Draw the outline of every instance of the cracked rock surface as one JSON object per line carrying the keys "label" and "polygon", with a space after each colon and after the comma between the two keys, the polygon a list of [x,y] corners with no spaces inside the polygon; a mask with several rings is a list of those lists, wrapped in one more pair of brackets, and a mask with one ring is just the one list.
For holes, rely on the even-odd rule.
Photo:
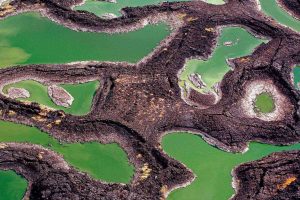
{"label": "cracked rock surface", "polygon": [[234,170],[235,186],[237,190],[237,194],[233,198],[233,200],[242,199],[257,200],[255,199],[268,200],[293,200],[300,199],[300,151],[287,151],[289,152],[274,153],[260,160],[247,163],[243,164],[239,166]]}

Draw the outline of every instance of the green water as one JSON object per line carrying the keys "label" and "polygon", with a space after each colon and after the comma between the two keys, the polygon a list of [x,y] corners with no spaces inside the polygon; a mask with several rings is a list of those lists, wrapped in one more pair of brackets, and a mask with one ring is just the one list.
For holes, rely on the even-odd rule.
{"label": "green water", "polygon": [[[84,4],[76,7],[75,9],[78,10],[85,10],[93,13],[99,16],[100,16],[107,13],[112,13],[118,16],[122,15],[121,14],[120,12],[121,8],[128,7],[135,7],[149,5],[153,5],[165,2],[165,0],[117,0],[117,3],[112,3],[101,1],[91,0],[87,0]],[[209,0],[206,2],[213,4],[224,4],[224,0]],[[189,1],[187,0],[168,0],[168,2],[185,1]]]}
{"label": "green water", "polygon": [[162,143],[163,148],[170,156],[183,163],[194,172],[197,176],[196,180],[188,187],[176,190],[169,195],[168,200],[227,200],[235,193],[231,186],[231,170],[236,166],[242,163],[259,159],[273,152],[277,152],[287,150],[300,149],[300,144],[293,145],[288,147],[271,146],[266,144],[252,143],[250,145],[250,150],[243,154],[233,154],[222,151],[209,145],[198,136],[186,133],[174,133],[176,134],[171,134],[164,137]]}
{"label": "green water", "polygon": [[[149,53],[155,48],[157,44],[169,34],[168,26],[162,24],[148,26],[138,31],[127,33],[110,35],[106,34],[75,32],[54,23],[46,19],[41,17],[37,14],[30,13],[11,17],[0,22],[0,66],[4,67],[16,64],[47,63],[64,63],[74,61],[86,60],[115,61],[123,61],[136,62]],[[88,173],[95,178],[110,182],[116,182],[129,183],[133,174],[133,166],[128,163],[128,159],[124,151],[116,144],[103,145],[98,143],[72,144],[61,144],[56,140],[51,138],[46,134],[41,132],[37,129],[6,122],[0,122],[0,142],[28,142],[36,144],[40,144],[57,152],[63,155],[67,162],[80,170]],[[98,82],[90,82],[85,84],[75,85],[63,85],[64,88],[74,96],[74,105],[69,109],[59,108],[64,110],[69,113],[78,115],[85,114],[90,110],[91,100],[95,91],[99,84]],[[14,187],[2,187],[1,195],[5,200],[14,199],[20,199],[24,192],[26,185],[26,181],[18,176],[10,175],[0,172],[0,178],[9,180],[11,185],[17,185]],[[32,96],[28,100],[40,102],[51,107],[57,108],[51,101],[47,95],[46,88],[42,85],[32,81],[25,81],[13,85],[26,88],[31,92]],[[82,91],[86,91],[84,95],[80,95]],[[11,190],[15,190],[14,194],[10,193]]]}
{"label": "green water", "polygon": [[63,107],[55,105],[50,98],[47,91],[47,87],[35,81],[29,80],[25,80],[27,81],[23,81],[5,86],[3,91],[6,93],[8,88],[12,87],[23,88],[29,91],[31,96],[25,99],[19,99],[28,101],[37,102],[41,104],[58,110],[62,110],[69,114],[78,115],[82,115],[87,114],[90,110],[92,103],[93,98],[96,91],[99,86],[99,81],[93,81],[81,84],[65,84],[60,86],[70,93],[74,98],[73,104],[68,108]]}
{"label": "green water", "polygon": [[16,172],[10,171],[0,171],[0,200],[13,200],[22,199],[23,196],[26,191],[27,185],[27,181],[20,176],[15,173]]}
{"label": "green water", "polygon": [[296,66],[298,67],[295,67],[293,71],[294,73],[294,83],[296,88],[300,89],[299,87],[300,81],[300,66]]}
{"label": "green water", "polygon": [[[207,87],[201,90],[206,92],[210,90],[212,86],[223,79],[223,77],[230,69],[226,62],[226,59],[244,56],[250,54],[253,50],[256,47],[260,44],[265,41],[257,38],[251,35],[245,30],[241,28],[237,27],[227,27],[222,30],[221,36],[218,41],[218,45],[210,59],[206,61],[195,59],[190,60],[185,64],[185,69],[180,76],[180,79],[186,82],[187,85],[196,88],[192,84],[188,79],[189,74],[194,73],[199,73],[202,77],[202,79],[205,83]],[[232,42],[231,46],[224,45],[224,42]]]}
{"label": "green water", "polygon": [[273,18],[280,23],[293,29],[296,31],[300,32],[300,21],[293,17],[287,12],[283,9],[277,4],[276,0],[260,0],[262,11],[267,15]]}
{"label": "green water", "polygon": [[42,132],[35,128],[9,122],[0,121],[0,142],[26,142],[34,144],[38,144],[51,149],[63,155],[64,158],[68,163],[81,171],[88,172],[92,177],[109,182],[116,182],[129,183],[133,174],[133,166],[128,163],[128,159],[126,153],[116,144],[106,144],[106,145],[95,142],[91,143],[85,143],[63,144],[59,143],[56,139],[54,139],[47,134]]}
{"label": "green water", "polygon": [[75,61],[95,60],[102,61],[120,61],[137,62],[152,51],[169,33],[168,26],[164,24],[154,25],[149,25],[142,29],[133,32],[109,35],[102,33],[79,32],[73,31],[41,17],[35,13],[28,13],[10,17],[0,22],[0,67],[3,67],[16,64],[24,64],[59,63],[63,63]]}
{"label": "green water", "polygon": [[273,97],[268,93],[265,92],[260,94],[256,97],[255,103],[255,107],[258,112],[264,113],[268,113],[272,112],[275,108],[275,103]]}

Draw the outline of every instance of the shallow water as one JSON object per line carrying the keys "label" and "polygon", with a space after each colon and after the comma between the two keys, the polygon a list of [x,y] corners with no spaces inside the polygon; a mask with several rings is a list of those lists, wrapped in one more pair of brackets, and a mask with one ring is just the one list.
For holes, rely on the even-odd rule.
{"label": "shallow water", "polygon": [[236,166],[242,163],[259,159],[271,153],[285,150],[300,149],[300,144],[293,145],[288,147],[282,147],[256,143],[251,143],[249,151],[243,154],[234,154],[225,152],[209,145],[202,139],[198,136],[186,133],[176,133],[167,135],[163,138],[162,143],[163,149],[172,157],[182,162],[196,174],[197,178],[191,185],[181,189],[176,190],[169,195],[168,200],[227,200],[235,193],[231,185],[231,170]]}
{"label": "shallow water", "polygon": [[76,32],[59,25],[43,17],[36,13],[27,13],[10,17],[0,22],[0,67],[4,67],[16,64],[30,64],[53,63],[64,63],[76,61],[96,60],[99,61],[120,61],[137,62],[151,52],[169,33],[169,29],[167,25],[163,24],[153,25],[149,25],[139,30],[127,33],[115,34],[94,33],[86,32]]}
{"label": "shallow water", "polygon": [[27,185],[27,181],[23,178],[12,171],[0,171],[0,200],[15,200],[22,199],[23,196],[26,191]]}
{"label": "shallow water", "polygon": [[[121,61],[136,62],[148,54],[163,39],[169,34],[168,28],[165,24],[154,25],[150,25],[138,31],[128,33],[111,35],[95,33],[85,33],[72,31],[54,23],[33,13],[29,13],[11,17],[0,22],[0,59],[0,66],[5,67],[16,64],[47,63],[64,63],[74,61],[88,60],[113,61]],[[28,142],[42,145],[61,153],[68,162],[80,170],[89,173],[95,178],[110,182],[116,182],[129,183],[133,174],[133,167],[129,164],[125,152],[116,144],[103,145],[98,143],[72,144],[59,144],[57,140],[52,139],[46,134],[39,131],[37,129],[11,123],[4,122],[0,122],[0,142]],[[78,85],[64,85],[63,87],[71,93],[75,97],[74,104],[67,112],[78,115],[85,114],[90,110],[91,101],[98,83],[94,82]],[[5,200],[18,199],[23,195],[26,185],[26,181],[19,176],[16,176],[14,172],[6,173],[1,171],[0,176],[3,180],[9,180],[11,184],[19,185],[20,187],[0,188],[9,196],[4,196]],[[16,84],[30,90],[33,96],[28,100],[37,101],[46,105],[57,108],[50,100],[46,94],[45,87],[34,82],[26,81]],[[12,196],[11,189],[15,189],[15,194],[20,196]],[[82,91],[85,91],[85,95],[82,95]]]}
{"label": "shallow water", "polygon": [[[300,144],[297,144],[289,146],[273,146],[265,144],[255,143],[250,143],[250,150],[244,154],[234,154],[225,152],[209,145],[202,139],[198,136],[186,133],[177,133],[168,135],[163,138],[162,145],[165,151],[174,158],[181,161],[197,175],[197,179],[189,186],[185,188],[176,190],[169,195],[168,200],[179,200],[183,199],[188,200],[223,200],[228,199],[235,193],[231,185],[232,179],[231,172],[234,167],[245,162],[256,160],[268,155],[273,152],[277,152],[287,150],[300,150]],[[266,13],[267,15],[271,16],[282,24],[287,25],[300,32],[300,26],[299,22],[275,4],[275,0],[261,0],[262,8]],[[204,82],[208,82],[208,86],[212,86],[217,81],[221,80],[224,74],[229,68],[224,67],[225,65],[219,69],[215,69],[215,72],[211,72],[211,75],[215,74],[216,78],[213,75],[210,80],[209,77],[205,79],[206,74],[203,75]],[[294,70],[295,87],[300,80],[300,67],[296,67]],[[207,61],[193,61],[199,63],[192,72],[201,72],[201,64]],[[247,44],[246,46],[241,47],[244,51],[248,49],[250,52],[253,47],[247,48]],[[219,58],[226,55],[224,51]],[[195,63],[191,63],[190,66],[196,65]],[[215,50],[216,53],[220,47]],[[238,55],[230,57],[239,57]],[[245,39],[241,36],[241,40]],[[253,44],[249,41],[249,45]]]}
{"label": "shallow water", "polygon": [[275,103],[273,97],[268,93],[265,92],[260,94],[256,97],[255,103],[255,107],[258,113],[259,112],[264,113],[268,113],[272,112],[275,108]]}
{"label": "shallow water", "polygon": [[24,99],[18,99],[23,100],[40,103],[41,104],[53,108],[57,110],[62,110],[69,114],[78,115],[82,115],[87,114],[90,110],[92,103],[93,98],[96,91],[99,86],[99,81],[93,81],[81,84],[64,84],[60,86],[70,93],[74,98],[73,104],[69,108],[65,108],[61,106],[55,105],[48,95],[47,87],[35,81],[29,80],[25,80],[27,81],[23,81],[5,86],[3,90],[6,94],[8,88],[12,87],[23,88],[30,92],[31,97]]}
{"label": "shallow water", "polygon": [[295,18],[283,9],[277,4],[276,0],[260,0],[262,11],[267,15],[271,17],[280,23],[291,28],[296,31],[300,32],[300,21]]}
{"label": "shallow water", "polygon": [[1,129],[0,134],[0,142],[25,142],[42,145],[43,146],[51,149],[61,154],[68,163],[82,171],[87,172],[95,178],[110,182],[116,182],[129,183],[133,174],[133,167],[130,163],[129,165],[127,156],[123,150],[116,144],[106,144],[106,145],[95,142],[91,143],[86,143],[62,144],[45,133],[42,132],[35,128],[13,123],[0,121],[0,125]]}
{"label": "shallow water", "polygon": [[293,71],[294,72],[293,76],[294,74],[294,84],[296,88],[300,89],[300,66],[296,66],[298,67],[295,67]]}
{"label": "shallow water", "polygon": [[[212,86],[223,79],[223,77],[230,69],[225,59],[240,57],[245,56],[251,53],[254,49],[256,47],[263,42],[267,41],[256,38],[247,32],[246,30],[239,27],[227,27],[222,30],[220,38],[218,40],[218,45],[214,51],[212,57],[206,61],[195,59],[190,60],[185,64],[185,69],[180,76],[180,79],[186,82],[187,85],[196,89],[194,85],[190,82],[188,78],[189,74],[196,73],[200,74],[202,77],[202,79],[206,85],[206,88],[200,90],[205,92],[210,91]],[[226,46],[226,42],[231,42],[230,46]]]}

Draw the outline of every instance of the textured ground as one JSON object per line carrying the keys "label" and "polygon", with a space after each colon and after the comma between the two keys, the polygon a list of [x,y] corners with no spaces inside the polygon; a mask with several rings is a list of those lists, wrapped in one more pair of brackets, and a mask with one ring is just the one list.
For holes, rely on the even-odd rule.
{"label": "textured ground", "polygon": [[[206,141],[222,149],[233,152],[244,151],[251,140],[273,144],[292,144],[300,141],[300,130],[299,91],[295,90],[291,76],[293,67],[300,62],[300,35],[268,18],[260,12],[256,0],[229,0],[226,4],[217,6],[198,1],[174,3],[164,3],[160,5],[123,9],[124,16],[115,19],[105,20],[85,11],[72,11],[71,7],[82,2],[78,0],[15,0],[3,6],[0,14],[1,18],[26,11],[38,11],[50,19],[69,28],[79,31],[106,32],[110,33],[135,30],[149,23],[166,22],[172,27],[172,34],[167,38],[148,56],[136,64],[101,62],[88,62],[54,65],[33,65],[12,67],[0,70],[0,86],[19,80],[32,79],[43,83],[54,84],[85,82],[91,80],[99,80],[101,85],[95,96],[91,112],[85,116],[72,116],[59,111],[53,111],[34,103],[22,103],[0,95],[1,119],[34,126],[65,142],[78,142],[97,141],[102,143],[117,142],[127,153],[137,171],[130,185],[115,184],[111,185],[94,181],[87,176],[67,167],[61,168],[50,163],[63,163],[61,158],[47,150],[31,145],[3,144],[0,153],[6,156],[1,156],[0,168],[15,170],[31,182],[26,197],[33,199],[90,199],[164,199],[170,190],[193,181],[194,174],[179,162],[171,158],[163,152],[160,146],[161,137],[168,132],[176,130],[192,131],[204,137]],[[184,93],[178,84],[178,73],[183,67],[187,58],[207,59],[215,47],[221,26],[242,26],[257,37],[266,38],[270,41],[261,45],[249,56],[228,61],[234,70],[227,73],[220,84],[221,98],[218,102],[193,90],[189,91],[189,96],[183,97]],[[248,88],[257,81],[265,85],[272,84],[275,97],[281,101],[276,106],[281,111],[272,118],[253,116],[243,110]],[[46,153],[45,159],[38,159],[40,150]],[[202,109],[204,96],[206,108]],[[237,194],[236,199],[244,199]]]}
{"label": "textured ground", "polygon": [[290,152],[274,153],[258,161],[255,161],[241,165],[235,169],[234,174],[236,183],[237,195],[232,199],[262,199],[291,200],[300,199],[300,155],[300,151],[288,151]]}
{"label": "textured ground", "polygon": [[280,5],[295,17],[298,19],[300,19],[300,1],[298,0],[278,0],[279,5]]}

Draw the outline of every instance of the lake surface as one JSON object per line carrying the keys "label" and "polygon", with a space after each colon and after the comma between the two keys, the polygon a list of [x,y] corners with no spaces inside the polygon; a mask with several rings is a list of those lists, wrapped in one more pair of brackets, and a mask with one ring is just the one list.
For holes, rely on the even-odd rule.
{"label": "lake surface", "polygon": [[197,73],[201,75],[206,87],[199,91],[206,92],[211,91],[212,86],[221,81],[225,75],[230,69],[225,59],[240,57],[248,55],[252,53],[255,47],[256,47],[263,42],[267,42],[267,41],[255,37],[247,32],[246,30],[239,27],[227,27],[222,30],[220,38],[218,40],[218,45],[214,51],[212,57],[205,61],[197,59],[193,59],[188,61],[185,66],[185,69],[180,76],[181,80],[185,81],[187,86],[197,89],[193,84],[189,81],[188,76],[193,73]]}
{"label": "lake surface", "polygon": [[[93,177],[97,179],[109,182],[114,182],[129,183],[134,172],[134,169],[132,165],[128,163],[128,159],[126,153],[116,144],[106,144],[106,145],[95,142],[91,143],[85,143],[63,144],[59,143],[56,139],[54,139],[47,134],[40,131],[36,128],[26,126],[9,122],[0,121],[0,142],[26,142],[34,144],[38,144],[55,151],[62,155],[67,162],[72,166],[84,172],[88,173]],[[4,180],[0,184],[4,184],[7,179],[11,184],[20,185],[20,187],[12,187],[16,190],[15,192],[23,196],[25,190],[26,184],[23,184],[25,180],[11,174],[11,172],[7,173],[0,171],[0,180]],[[9,194],[10,188],[6,189],[0,185],[1,191]],[[11,198],[8,196],[4,200],[12,200],[17,198]]]}
{"label": "lake surface", "polygon": [[[271,17],[280,23],[284,25],[289,27],[298,32],[300,32],[300,22],[299,20],[295,18],[287,12],[276,3],[276,0],[260,0],[262,11],[267,15]],[[295,87],[299,89],[298,84],[300,81],[300,66],[298,66],[294,68],[294,79]]]}
{"label": "lake surface", "polygon": [[27,185],[27,181],[19,176],[13,171],[0,171],[0,200],[17,200],[22,199],[23,196],[26,191]]}
{"label": "lake surface", "polygon": [[[74,61],[91,60],[108,61],[121,61],[136,62],[152,51],[158,44],[163,39],[169,34],[169,28],[164,24],[154,25],[150,25],[140,30],[128,33],[120,34],[85,33],[73,31],[56,24],[34,13],[28,13],[7,18],[0,22],[0,67],[6,67],[17,64],[54,63],[64,63]],[[116,144],[103,145],[98,143],[72,144],[61,144],[47,135],[34,128],[0,121],[0,142],[28,142],[45,146],[63,155],[66,160],[73,166],[80,170],[88,173],[95,178],[110,182],[116,182],[129,183],[133,174],[133,166],[129,164],[127,156],[123,150]],[[23,81],[13,85],[28,89],[32,95],[28,100],[35,101],[51,107],[64,110],[69,113],[79,115],[85,114],[89,112],[92,99],[96,89],[100,84],[97,82],[92,82],[76,85],[64,85],[62,86],[74,96],[74,103],[71,108],[65,109],[54,105],[47,95],[45,86],[33,81]],[[0,194],[6,200],[21,199],[26,188],[26,180],[16,175],[13,171],[5,172],[1,171],[0,176],[1,183],[9,187],[1,187]],[[10,185],[17,185],[11,188]],[[14,189],[14,193],[10,192]]]}
{"label": "lake surface", "polygon": [[272,95],[266,92],[260,93],[262,94],[257,95],[255,102],[255,107],[256,112],[265,113],[271,113],[275,108],[275,103],[273,98]]}
{"label": "lake surface", "polygon": [[232,178],[231,176],[231,172],[234,167],[245,162],[256,160],[273,152],[277,152],[285,150],[289,150],[300,149],[300,144],[290,146],[282,147],[256,143],[251,143],[249,151],[243,154],[234,154],[225,152],[213,147],[208,144],[199,136],[186,133],[176,133],[167,135],[163,139],[162,146],[166,153],[177,160],[181,161],[197,175],[196,180],[191,185],[181,189],[176,190],[169,195],[168,200],[227,200],[235,193],[231,185]]}
{"label": "lake surface", "polygon": [[170,32],[168,26],[164,24],[154,25],[149,25],[139,30],[127,33],[113,34],[82,32],[73,31],[57,24],[43,17],[36,13],[28,13],[10,17],[0,22],[0,67],[3,67],[16,64],[30,64],[53,63],[64,63],[76,61],[96,60],[99,61],[126,61],[134,63],[140,60],[152,51]]}

